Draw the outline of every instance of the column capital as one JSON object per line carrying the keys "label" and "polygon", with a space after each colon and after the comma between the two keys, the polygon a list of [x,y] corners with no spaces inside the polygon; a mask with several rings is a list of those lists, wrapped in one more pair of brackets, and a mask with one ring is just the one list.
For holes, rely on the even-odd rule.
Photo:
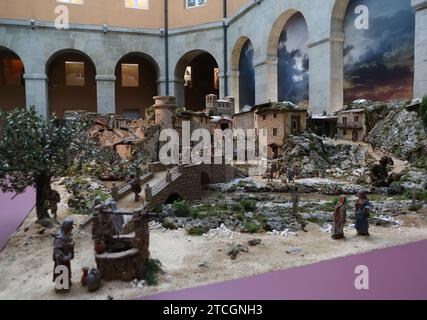
{"label": "column capital", "polygon": [[309,42],[308,47],[311,48],[324,44],[335,42],[342,42],[343,44],[345,37],[344,32],[333,32],[329,37],[321,38],[323,39],[314,40]]}
{"label": "column capital", "polygon": [[157,84],[164,83],[166,83],[168,81],[166,77],[159,77],[157,81]]}
{"label": "column capital", "polygon": [[254,61],[254,68],[260,67],[266,65],[277,65],[278,63],[278,57],[276,56],[267,56],[265,59],[261,59]]}
{"label": "column capital", "polygon": [[98,81],[106,81],[106,82],[110,81],[115,82],[117,78],[115,75],[96,75],[95,80]]}
{"label": "column capital", "polygon": [[48,76],[45,74],[29,74],[25,73],[23,77],[25,81],[26,80],[37,80],[48,81]]}

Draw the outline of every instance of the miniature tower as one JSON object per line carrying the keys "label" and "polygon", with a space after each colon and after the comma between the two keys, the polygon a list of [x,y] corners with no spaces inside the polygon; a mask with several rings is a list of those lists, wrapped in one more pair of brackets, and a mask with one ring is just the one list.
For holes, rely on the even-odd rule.
{"label": "miniature tower", "polygon": [[228,96],[224,98],[224,100],[229,102],[228,107],[227,115],[234,115],[235,113],[235,98],[231,96]]}
{"label": "miniature tower", "polygon": [[214,94],[210,94],[206,96],[206,113],[210,115],[217,115],[218,113],[217,107],[218,105],[218,96],[217,96]]}
{"label": "miniature tower", "polygon": [[161,129],[173,129],[174,127],[175,116],[177,107],[176,104],[176,97],[172,96],[154,96],[155,103],[154,107],[155,111],[155,123],[161,126]]}

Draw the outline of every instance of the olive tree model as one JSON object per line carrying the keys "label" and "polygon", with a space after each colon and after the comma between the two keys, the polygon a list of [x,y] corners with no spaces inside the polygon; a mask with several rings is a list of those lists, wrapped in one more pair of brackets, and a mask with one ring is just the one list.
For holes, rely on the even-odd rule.
{"label": "olive tree model", "polygon": [[88,162],[94,152],[86,129],[89,123],[86,118],[73,121],[58,120],[54,118],[47,120],[40,117],[34,108],[27,109],[16,109],[10,112],[0,112],[0,187],[3,192],[23,193],[27,187],[36,187],[36,208],[38,221],[42,223],[49,218],[47,203],[47,197],[51,187],[52,178],[65,176],[73,164]]}

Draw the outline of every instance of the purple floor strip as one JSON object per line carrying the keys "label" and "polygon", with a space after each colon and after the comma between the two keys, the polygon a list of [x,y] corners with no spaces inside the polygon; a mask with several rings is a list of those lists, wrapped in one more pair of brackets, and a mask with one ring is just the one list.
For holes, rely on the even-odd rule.
{"label": "purple floor strip", "polygon": [[9,193],[0,193],[0,251],[2,250],[8,241],[11,236],[19,227],[28,215],[31,210],[35,204],[35,192],[33,189],[29,189],[24,193],[18,196],[12,200],[15,194]]}
{"label": "purple floor strip", "polygon": [[[142,298],[146,300],[282,300],[331,300],[364,299],[369,300],[376,299],[393,300],[400,299],[423,300],[427,299],[427,240],[407,245],[373,251],[369,253],[361,254],[292,269],[264,274],[258,276],[168,293]],[[356,276],[355,269],[361,265],[368,267],[369,273],[369,290],[356,290],[355,285]]]}

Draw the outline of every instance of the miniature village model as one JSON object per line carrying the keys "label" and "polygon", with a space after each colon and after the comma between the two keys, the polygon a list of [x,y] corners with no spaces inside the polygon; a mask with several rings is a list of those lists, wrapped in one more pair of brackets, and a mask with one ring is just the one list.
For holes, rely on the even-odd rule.
{"label": "miniature village model", "polygon": [[[369,36],[360,35],[352,22],[356,5],[372,5],[371,16],[383,29],[380,6],[368,0],[325,0],[318,14],[327,15],[333,26],[304,20],[313,15],[312,0],[300,0],[301,8],[282,11],[286,5],[277,0],[228,2],[227,17],[211,17],[220,1],[207,0],[200,6],[186,0],[186,5],[172,8],[186,19],[171,20],[170,35],[156,20],[147,19],[155,8],[148,7],[122,19],[133,7],[113,14],[99,31],[83,13],[80,20],[73,21],[73,30],[57,29],[41,16],[33,22],[18,8],[11,13],[12,1],[4,0],[0,5],[0,191],[17,198],[31,194],[34,208],[16,224],[20,226],[0,246],[0,299],[131,299],[275,271],[427,239],[427,119],[426,62],[418,59],[427,37],[416,37],[406,24],[400,25],[397,12],[418,25],[416,17],[427,9],[418,1],[389,5],[385,13],[405,37],[389,30],[391,39],[381,39],[372,62],[367,51],[374,45]],[[188,17],[185,10],[193,6],[205,14]],[[33,36],[38,48],[21,47],[30,39],[27,33]],[[245,25],[245,17],[260,24],[255,30]],[[92,10],[91,4],[82,1],[81,5]],[[389,51],[399,46],[402,52]],[[246,32],[254,39],[240,36]]]}

